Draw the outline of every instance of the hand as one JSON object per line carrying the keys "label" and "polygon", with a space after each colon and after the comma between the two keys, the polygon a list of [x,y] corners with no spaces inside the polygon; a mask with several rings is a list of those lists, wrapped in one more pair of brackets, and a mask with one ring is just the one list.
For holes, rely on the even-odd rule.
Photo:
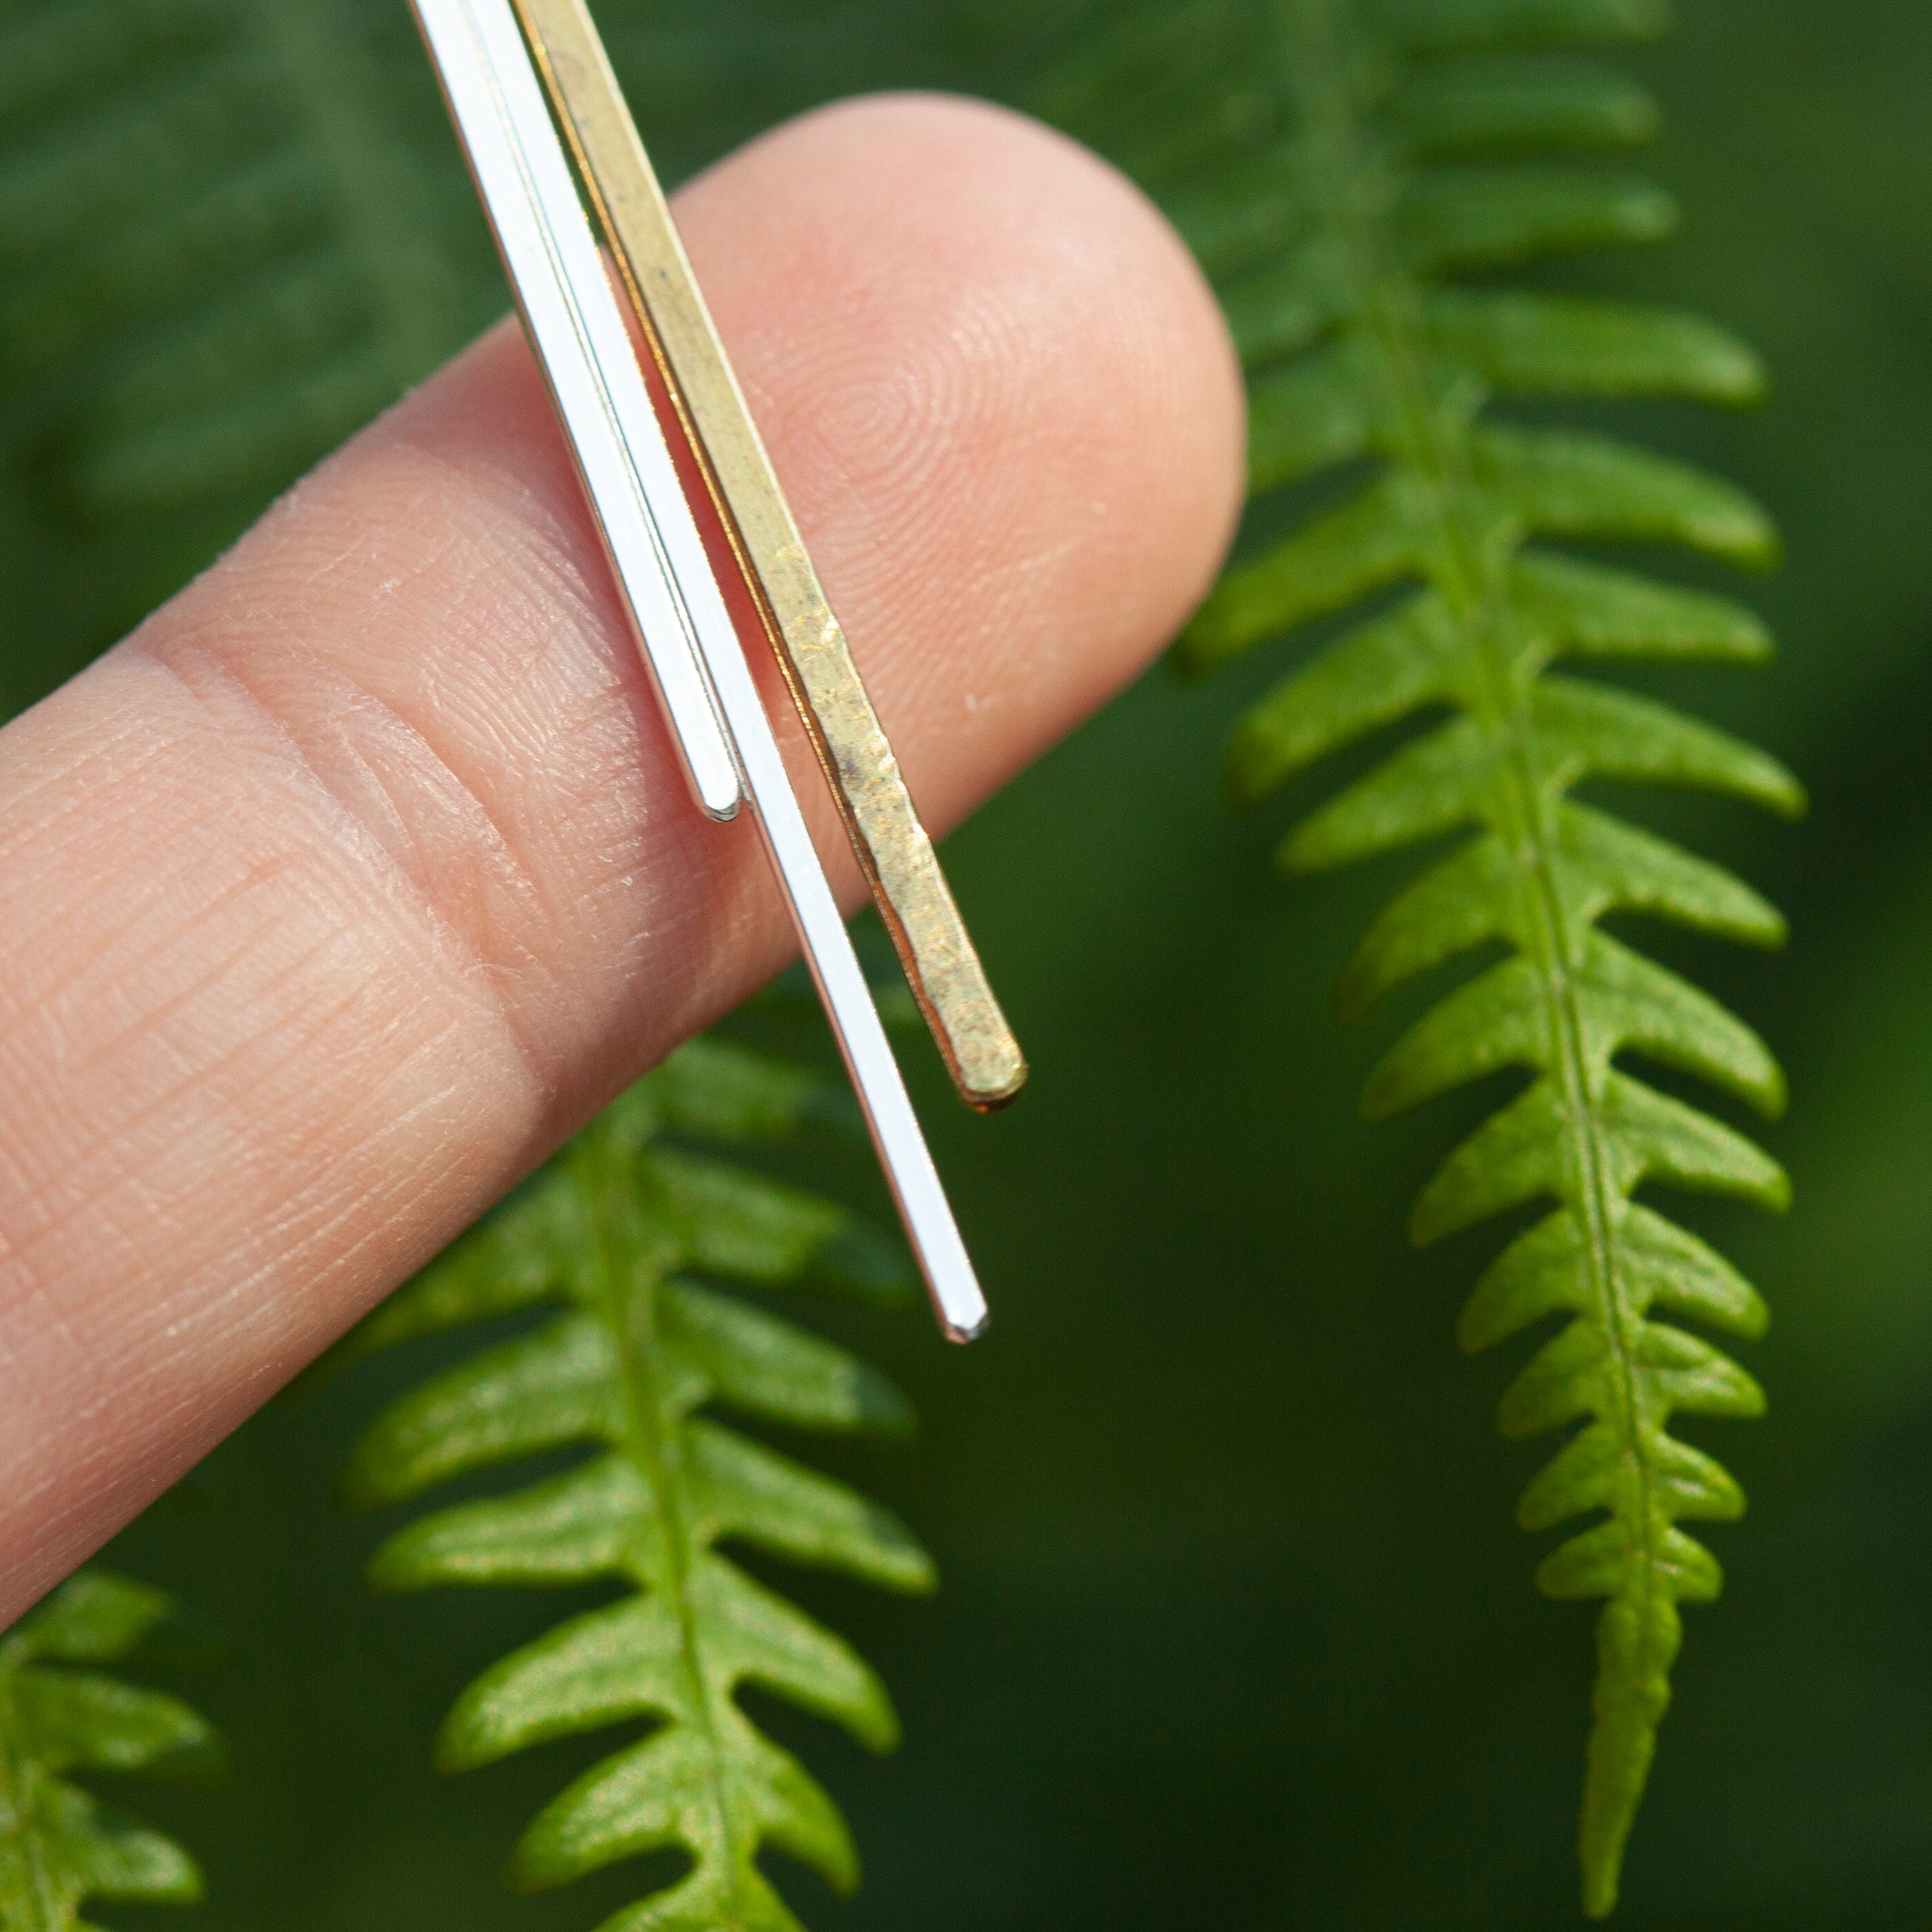
{"label": "hand", "polygon": [[[517,328],[506,322],[322,466],[221,562],[92,669],[0,733],[0,1618],[3,1627],[644,1069],[781,966],[790,938],[751,827],[710,826],[690,807],[541,384]],[[1238,373],[1211,296],[1158,215],[1102,164],[1040,128],[989,107],[911,96],[849,104],[795,122],[711,170],[678,202],[696,268],[928,826],[946,828],[1142,668],[1207,586],[1238,512],[1242,416]],[[849,904],[862,892],[822,787],[802,786]]]}

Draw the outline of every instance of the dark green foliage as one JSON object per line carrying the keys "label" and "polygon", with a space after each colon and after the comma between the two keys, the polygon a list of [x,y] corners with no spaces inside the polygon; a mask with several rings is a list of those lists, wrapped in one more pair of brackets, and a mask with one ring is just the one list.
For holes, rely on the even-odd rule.
{"label": "dark green foliage", "polygon": [[22,568],[10,623],[39,655],[0,687],[0,710],[27,700],[136,620],[244,526],[272,496],[473,335],[504,306],[500,276],[405,6],[383,0],[0,0],[0,544]]}
{"label": "dark green foliage", "polygon": [[[18,566],[8,619],[37,652],[30,670],[0,660],[0,715],[28,700],[143,615],[250,523],[271,497],[508,309],[508,301],[482,215],[404,0],[0,0],[0,545]],[[967,30],[951,16],[861,0],[798,0],[776,19],[760,0],[604,0],[598,16],[657,161],[673,180],[796,108],[866,81],[849,56],[861,47],[880,76],[922,73]]]}
{"label": "dark green foliage", "polygon": [[[405,6],[382,0],[0,0],[0,382],[39,400],[45,506],[83,529],[118,526],[257,496],[326,453],[506,306],[494,259]],[[645,62],[635,4],[604,8],[618,62],[639,80],[640,111],[675,172],[687,166],[691,124],[716,115],[719,71],[747,24],[727,18],[656,34]],[[797,52],[767,32],[769,74],[760,88],[742,60],[730,64],[734,94],[769,96]]]}
{"label": "dark green foliage", "polygon": [[8,267],[0,306],[0,361],[10,383],[63,390],[76,364],[92,372],[86,402],[50,428],[52,476],[68,515],[84,524],[118,524],[276,484],[337,443],[489,316],[498,299],[462,178],[434,146],[433,99],[404,10],[356,0],[236,5],[226,0],[108,0],[108,4],[0,7],[0,118],[7,155],[0,208],[0,259]]}
{"label": "dark green foliage", "polygon": [[1646,95],[1585,53],[1658,30],[1663,9],[1633,0],[1215,0],[1142,9],[1106,29],[1063,74],[1046,105],[1140,167],[1216,274],[1252,381],[1252,489],[1265,495],[1343,470],[1324,506],[1228,573],[1176,646],[1178,667],[1196,676],[1370,597],[1388,600],[1253,706],[1229,745],[1224,776],[1233,802],[1253,807],[1317,759],[1418,713],[1433,722],[1295,828],[1279,850],[1282,870],[1298,874],[1473,830],[1378,919],[1342,974],[1337,1005],[1350,1018],[1419,974],[1498,945],[1508,956],[1466,981],[1396,1042],[1371,1077],[1364,1106],[1376,1118],[1506,1068],[1530,1082],[1445,1163],[1414,1208],[1413,1237],[1429,1244],[1495,1214],[1554,1201],[1483,1276],[1462,1322],[1464,1345],[1478,1349],[1562,1318],[1502,1403],[1505,1433],[1576,1430],[1521,1502],[1525,1528],[1598,1516],[1543,1563],[1538,1581],[1552,1596],[1606,1598],[1580,1834],[1586,1909],[1606,1913],[1666,1705],[1682,1603],[1718,1593],[1717,1563],[1678,1524],[1737,1516],[1743,1497],[1718,1464],[1668,1432],[1672,1415],[1754,1416],[1764,1404],[1753,1378],[1667,1315],[1748,1338],[1764,1326],[1761,1300],[1716,1253],[1634,1197],[1652,1184],[1732,1195],[1781,1209],[1789,1188],[1779,1166],[1727,1125],[1643,1082],[1624,1063],[1639,1057],[1700,1077],[1772,1115],[1784,1105],[1783,1078],[1758,1036],[1708,997],[1600,929],[1604,916],[1640,913],[1758,945],[1780,941],[1783,920],[1739,880],[1573,797],[1589,781],[1703,788],[1795,814],[1802,794],[1774,759],[1664,706],[1552,667],[1618,658],[1756,662],[1769,649],[1762,626],[1736,604],[1561,556],[1535,539],[1674,543],[1747,568],[1770,563],[1776,542],[1763,512],[1732,485],[1607,436],[1498,422],[1488,406],[1509,397],[1672,395],[1726,404],[1753,400],[1762,379],[1748,349],[1698,318],[1442,278],[1669,232],[1672,203],[1653,186],[1578,158],[1645,138],[1657,118]]}
{"label": "dark green foliage", "polygon": [[892,1385],[845,1352],[750,1302],[719,1293],[705,1277],[775,1290],[816,1288],[877,1304],[899,1302],[911,1285],[902,1260],[842,1210],[741,1168],[666,1144],[666,1136],[737,1144],[782,1139],[838,1100],[815,1077],[730,1045],[697,1041],[627,1094],[510,1200],[351,1334],[340,1352],[350,1357],[524,1310],[550,1309],[550,1318],[436,1376],[388,1409],[362,1439],[343,1482],[352,1507],[395,1504],[472,1471],[580,1443],[594,1452],[562,1475],[422,1517],[389,1539],[370,1566],[374,1588],[402,1592],[445,1585],[558,1586],[609,1579],[624,1593],[492,1666],[467,1690],[444,1724],[436,1755],[446,1771],[482,1766],[542,1740],[643,1718],[652,1729],[582,1776],[539,1815],[515,1849],[507,1876],[517,1888],[548,1888],[636,1853],[671,1846],[688,1856],[691,1869],[671,1889],[616,1915],[608,1932],[789,1932],[796,1923],[757,1866],[761,1845],[782,1849],[849,1891],[858,1865],[844,1822],[818,1785],[749,1722],[733,1694],[748,1682],[836,1721],[873,1750],[891,1748],[898,1728],[882,1685],[856,1654],[719,1552],[730,1542],[909,1592],[932,1588],[931,1562],[898,1520],[857,1495],[714,1418],[714,1408],[794,1429],[902,1436],[912,1418]]}
{"label": "dark green foliage", "polygon": [[101,1667],[136,1661],[185,1661],[196,1648],[165,1594],[103,1570],[79,1572],[0,1640],[0,1932],[86,1932],[76,1915],[87,1898],[185,1904],[202,1897],[202,1878],[192,1858],[173,1841],[109,1809],[69,1780],[76,1772],[196,1780],[220,1773],[224,1756],[215,1734],[197,1714],[173,1696],[125,1683]]}

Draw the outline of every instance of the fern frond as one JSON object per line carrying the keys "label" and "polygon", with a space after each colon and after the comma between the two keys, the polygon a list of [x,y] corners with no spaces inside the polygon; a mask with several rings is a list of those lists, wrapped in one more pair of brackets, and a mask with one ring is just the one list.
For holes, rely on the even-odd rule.
{"label": "fern frond", "polygon": [[[0,0],[0,442],[19,434],[32,443],[38,506],[82,530],[121,530],[190,510],[250,503],[288,482],[435,368],[508,305],[495,257],[406,9],[388,0]],[[893,73],[925,72],[948,25],[883,0],[827,0],[794,20],[722,0],[679,0],[679,4],[608,8],[610,48],[661,165],[674,179],[792,109],[854,87],[853,50]]]}
{"label": "fern frond", "polygon": [[134,1660],[182,1661],[196,1648],[166,1594],[102,1570],[78,1572],[0,1640],[0,1932],[87,1932],[77,1914],[86,1899],[187,1904],[201,1899],[203,1881],[194,1861],[174,1841],[108,1809],[70,1780],[76,1771],[193,1780],[220,1774],[226,1758],[214,1731],[194,1711],[172,1696],[129,1684],[100,1668]]}
{"label": "fern frond", "polygon": [[1639,913],[1760,945],[1782,939],[1783,920],[1738,880],[1573,797],[1584,782],[1696,788],[1795,814],[1802,794],[1775,759],[1668,707],[1552,667],[1618,658],[1759,662],[1769,647],[1759,620],[1730,602],[1572,560],[1543,541],[1674,544],[1747,568],[1772,562],[1776,538],[1764,512],[1732,484],[1606,436],[1498,422],[1489,405],[1510,397],[1660,395],[1737,404],[1762,389],[1756,358],[1726,332],[1695,317],[1448,278],[1668,232],[1674,211],[1655,187],[1585,158],[1645,138],[1657,118],[1647,95],[1587,56],[1665,24],[1653,0],[1198,0],[1142,8],[1111,25],[1070,59],[1048,103],[1079,133],[1124,156],[1168,203],[1219,284],[1252,379],[1251,490],[1258,497],[1331,474],[1330,505],[1226,574],[1175,648],[1179,668],[1198,675],[1372,596],[1392,600],[1264,696],[1234,732],[1224,772],[1231,800],[1250,808],[1329,753],[1407,718],[1434,722],[1292,832],[1278,856],[1291,874],[1334,866],[1460,832],[1473,835],[1405,890],[1372,928],[1342,974],[1336,1004],[1350,1018],[1402,982],[1490,944],[1508,952],[1409,1030],[1373,1072],[1364,1106],[1377,1119],[1508,1067],[1530,1084],[1447,1161],[1415,1206],[1412,1233],[1424,1244],[1541,1198],[1556,1204],[1484,1276],[1462,1321],[1464,1345],[1485,1348],[1551,1316],[1565,1319],[1504,1397],[1500,1424],[1510,1436],[1577,1430],[1522,1499],[1526,1529],[1601,1516],[1543,1563],[1538,1581],[1551,1596],[1606,1598],[1580,1832],[1586,1910],[1606,1913],[1666,1703],[1682,1604],[1717,1594],[1718,1566],[1679,1524],[1736,1517],[1743,1497],[1718,1464],[1669,1433],[1672,1415],[1756,1415],[1763,1396],[1748,1375],[1666,1314],[1751,1337],[1765,1322],[1759,1297],[1710,1249],[1633,1197],[1650,1184],[1730,1194],[1780,1209],[1789,1187],[1777,1164],[1731,1127],[1644,1083],[1627,1064],[1642,1059],[1695,1076],[1774,1115],[1784,1082],[1762,1041],[1714,1001],[1600,929],[1604,916]]}
{"label": "fern frond", "polygon": [[910,1592],[932,1587],[930,1560],[886,1511],[716,1419],[719,1409],[798,1430],[904,1435],[912,1417],[889,1382],[842,1348],[707,1280],[787,1292],[813,1288],[896,1306],[912,1286],[903,1258],[842,1209],[742,1168],[668,1144],[674,1138],[740,1144],[783,1138],[838,1101],[815,1077],[734,1046],[702,1040],[686,1046],[618,1101],[520,1191],[345,1339],[349,1357],[523,1310],[554,1310],[542,1324],[484,1349],[393,1403],[360,1441],[344,1480],[352,1507],[398,1504],[466,1473],[573,1444],[593,1452],[562,1475],[426,1516],[392,1536],[371,1562],[371,1585],[393,1592],[447,1585],[548,1586],[613,1580],[624,1593],[492,1666],[466,1691],[442,1727],[436,1759],[451,1772],[488,1763],[542,1740],[641,1719],[652,1728],[578,1779],[537,1817],[515,1849],[507,1876],[518,1888],[548,1888],[643,1851],[681,1850],[691,1868],[668,1891],[616,1915],[606,1932],[794,1932],[796,1922],[757,1864],[763,1846],[788,1852],[844,1892],[856,1883],[858,1863],[844,1821],[820,1786],[748,1719],[734,1694],[748,1682],[838,1723],[870,1749],[891,1748],[898,1726],[883,1685],[845,1643],[752,1579],[720,1550],[730,1543]]}
{"label": "fern frond", "polygon": [[116,525],[208,500],[279,487],[431,369],[501,305],[499,284],[460,169],[436,142],[435,100],[404,11],[351,0],[106,2],[0,8],[0,370],[10,390],[37,386],[63,399],[70,374],[87,370],[86,392],[47,424],[46,461],[69,516],[86,525]]}

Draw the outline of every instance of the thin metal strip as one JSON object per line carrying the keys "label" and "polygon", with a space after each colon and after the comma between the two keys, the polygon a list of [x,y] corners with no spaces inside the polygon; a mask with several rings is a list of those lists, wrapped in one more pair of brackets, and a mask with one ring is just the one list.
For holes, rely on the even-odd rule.
{"label": "thin metal strip", "polygon": [[507,22],[520,58],[509,69],[484,38],[485,14],[446,0],[422,0],[417,14],[532,339],[575,460],[640,649],[672,728],[694,795],[706,815],[722,821],[736,814],[742,789],[679,583],[651,505],[676,478],[626,331],[603,276],[601,260],[512,20]]}
{"label": "thin metal strip", "polygon": [[671,215],[584,0],[514,0],[584,182],[628,287],[638,320],[658,362],[865,875],[955,1083],[968,1103],[983,1109],[1010,1101],[1025,1081],[1027,1066],[973,945],[840,627],[818,577],[692,272]]}
{"label": "thin metal strip", "polygon": [[525,319],[612,560],[614,573],[704,809],[719,818],[747,799],[780,884],[944,1332],[953,1340],[969,1340],[986,1325],[986,1306],[864,977],[819,860],[644,382],[509,0],[412,0]]}

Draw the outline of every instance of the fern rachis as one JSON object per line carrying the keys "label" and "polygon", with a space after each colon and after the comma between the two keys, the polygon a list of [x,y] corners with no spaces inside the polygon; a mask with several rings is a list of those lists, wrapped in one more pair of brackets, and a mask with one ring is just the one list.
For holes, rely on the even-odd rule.
{"label": "fern rachis", "polygon": [[1336,1004],[1350,1018],[1413,976],[1499,943],[1509,956],[1463,984],[1396,1043],[1371,1077],[1364,1109],[1378,1118],[1509,1066],[1531,1083],[1447,1162],[1416,1205],[1411,1230],[1425,1243],[1548,1196],[1558,1206],[1510,1246],[1478,1284],[1460,1330],[1472,1349],[1567,1316],[1504,1396],[1499,1420],[1511,1436],[1582,1425],[1524,1495],[1519,1516],[1532,1530],[1604,1511],[1541,1565],[1538,1582],[1553,1596],[1606,1597],[1580,1846],[1587,1910],[1607,1912],[1666,1702],[1680,1603],[1716,1594],[1716,1562],[1676,1524],[1736,1516],[1742,1496],[1717,1463],[1667,1432],[1670,1415],[1759,1413],[1757,1384],[1716,1349],[1654,1310],[1750,1337],[1763,1326],[1762,1301],[1712,1251],[1633,1196],[1652,1183],[1730,1193],[1781,1208],[1789,1190],[1778,1166],[1738,1133],[1624,1070],[1631,1054],[1691,1072],[1774,1114],[1784,1085],[1763,1042],[1714,1002],[1599,928],[1604,914],[1646,914],[1762,945],[1784,936],[1777,913],[1730,875],[1568,796],[1582,779],[1697,786],[1793,812],[1801,793],[1775,760],[1660,705],[1551,668],[1559,658],[1762,659],[1763,627],[1738,606],[1528,548],[1531,538],[1670,542],[1746,566],[1768,562],[1775,544],[1763,513],[1731,486],[1604,436],[1499,424],[1486,407],[1509,394],[1678,394],[1724,404],[1751,400],[1760,381],[1749,350],[1697,318],[1443,280],[1576,247],[1652,239],[1670,226],[1670,203],[1647,183],[1572,165],[1569,154],[1642,139],[1655,122],[1646,97],[1574,50],[1654,31],[1661,10],[1647,0],[1212,0],[1142,9],[1102,36],[1060,98],[1091,103],[1136,92],[1142,124],[1207,112],[1216,90],[1273,79],[1272,105],[1248,111],[1232,163],[1150,144],[1142,124],[1121,134],[1214,272],[1253,377],[1250,486],[1258,496],[1347,465],[1373,465],[1365,482],[1223,578],[1177,648],[1181,668],[1198,674],[1372,594],[1399,601],[1323,651],[1251,709],[1231,742],[1225,776],[1232,801],[1251,807],[1328,752],[1421,712],[1442,718],[1296,828],[1279,854],[1291,874],[1336,866],[1474,826],[1478,835],[1412,884],[1374,924],[1342,974]]}
{"label": "fern rachis", "polygon": [[815,1080],[737,1049],[703,1041],[686,1048],[602,1117],[526,1189],[380,1310],[346,1345],[352,1354],[538,1304],[561,1310],[546,1326],[473,1357],[396,1402],[364,1436],[346,1478],[348,1500],[363,1506],[400,1501],[460,1473],[578,1442],[596,1445],[590,1460],[525,1490],[447,1508],[397,1533],[371,1564],[378,1588],[616,1582],[623,1595],[562,1625],[484,1672],[452,1710],[437,1747],[444,1769],[482,1766],[542,1740],[642,1718],[653,1728],[579,1778],[541,1814],[518,1846],[508,1875],[520,1888],[551,1886],[645,1850],[681,1850],[691,1868],[670,1890],[616,1916],[609,1931],[793,1932],[796,1923],[758,1866],[762,1844],[783,1850],[847,1890],[858,1874],[850,1838],[832,1802],[791,1757],[760,1734],[736,1701],[747,1682],[834,1720],[874,1750],[895,1744],[898,1725],[877,1678],[842,1642],[753,1580],[716,1547],[728,1540],[906,1591],[931,1587],[930,1563],[896,1519],[699,1411],[713,1403],[791,1427],[897,1432],[910,1419],[891,1385],[839,1348],[692,1277],[718,1275],[768,1288],[812,1284],[875,1299],[910,1286],[903,1267],[838,1210],[749,1173],[661,1144],[668,1132],[738,1143],[788,1134],[822,1102]]}

